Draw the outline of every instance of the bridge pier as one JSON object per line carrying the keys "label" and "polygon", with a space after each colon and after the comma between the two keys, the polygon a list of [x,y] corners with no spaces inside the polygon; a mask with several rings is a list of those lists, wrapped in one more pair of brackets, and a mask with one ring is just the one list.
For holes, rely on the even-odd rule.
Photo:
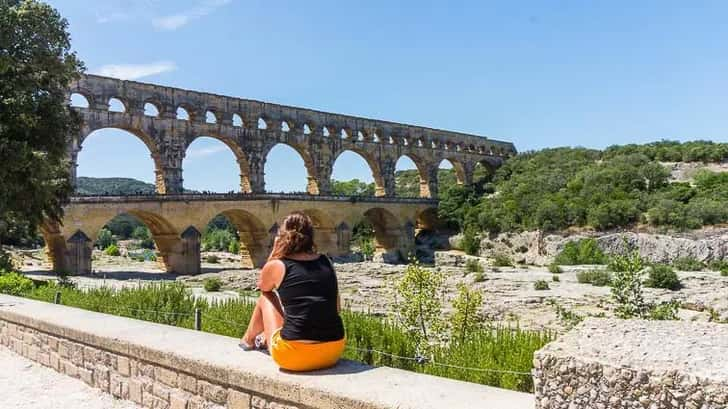
{"label": "bridge pier", "polygon": [[182,275],[196,275],[201,273],[200,245],[201,233],[195,228],[190,226],[178,237],[174,235],[157,235],[155,239],[162,262],[166,271]]}

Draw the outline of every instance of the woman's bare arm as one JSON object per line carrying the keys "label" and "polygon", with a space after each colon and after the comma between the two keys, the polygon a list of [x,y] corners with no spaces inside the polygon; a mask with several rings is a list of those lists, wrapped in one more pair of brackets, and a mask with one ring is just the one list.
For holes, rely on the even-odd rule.
{"label": "woman's bare arm", "polygon": [[285,267],[282,261],[278,260],[272,260],[267,262],[261,270],[257,285],[261,292],[269,292],[277,288],[282,282],[285,271]]}

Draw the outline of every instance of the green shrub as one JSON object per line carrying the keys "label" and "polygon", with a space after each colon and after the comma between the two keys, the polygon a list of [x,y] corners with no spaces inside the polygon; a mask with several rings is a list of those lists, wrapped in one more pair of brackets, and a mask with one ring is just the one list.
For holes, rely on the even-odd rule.
{"label": "green shrub", "polygon": [[509,267],[513,266],[513,262],[511,258],[507,254],[501,253],[496,253],[493,257],[493,265],[497,267]]}
{"label": "green shrub", "polygon": [[478,260],[474,259],[467,259],[465,263],[465,270],[470,273],[474,273],[483,272],[484,270],[482,265]]}
{"label": "green shrub", "polygon": [[232,240],[228,248],[228,252],[232,254],[240,254],[240,250],[241,250],[240,246],[240,242],[237,240]]}
{"label": "green shrub", "polygon": [[8,272],[0,275],[0,293],[12,295],[23,295],[32,290],[34,286],[33,281],[23,275],[16,272]]}
{"label": "green shrub", "polygon": [[463,231],[463,237],[461,241],[461,245],[465,253],[469,255],[477,255],[480,249],[480,241],[474,229],[470,228]]}
{"label": "green shrub", "polygon": [[728,269],[728,260],[712,260],[707,264],[707,268],[712,271],[721,271],[725,269]]}
{"label": "green shrub", "polygon": [[367,237],[363,236],[358,239],[359,244],[359,248],[365,261],[368,260],[372,260],[375,253],[376,247],[375,242],[373,237]]}
{"label": "green shrub", "polygon": [[9,253],[5,252],[0,246],[0,274],[3,274],[3,272],[7,272],[14,271],[15,267],[12,259]]}
{"label": "green shrub", "polygon": [[553,275],[552,276],[552,281],[555,282],[560,282],[560,278],[559,275],[555,274]]}
{"label": "green shrub", "polygon": [[114,244],[109,245],[103,252],[107,255],[116,257],[121,255],[119,248]]}
{"label": "green shrub", "polygon": [[726,277],[728,277],[728,267],[726,267],[720,270],[720,275]]}
{"label": "green shrub", "polygon": [[475,283],[484,282],[486,279],[487,278],[483,271],[478,271],[480,272],[476,272],[474,276],[474,281]]}
{"label": "green shrub", "polygon": [[553,274],[561,274],[563,271],[561,267],[556,263],[552,263],[548,265],[548,271]]}
{"label": "green shrub", "polygon": [[648,314],[647,319],[654,320],[679,320],[678,311],[681,305],[679,301],[670,301],[668,302],[664,302],[659,304],[651,305]]}
{"label": "green shrub", "polygon": [[202,237],[201,246],[202,251],[228,251],[231,241],[237,240],[234,234],[229,230],[212,227],[208,227]]}
{"label": "green shrub", "polygon": [[544,280],[539,280],[535,282],[534,283],[534,289],[540,291],[545,290],[549,290],[550,288],[548,282]]}
{"label": "green shrub", "polygon": [[102,250],[116,244],[116,240],[115,240],[111,231],[104,226],[99,232],[96,243],[97,248]]}
{"label": "green shrub", "polygon": [[208,278],[204,280],[204,289],[209,292],[216,292],[220,290],[222,286],[222,281],[218,278]]}
{"label": "green shrub", "polygon": [[612,261],[609,263],[615,267],[614,274],[611,281],[611,295],[616,305],[615,314],[618,318],[645,318],[649,311],[650,305],[645,302],[642,289],[642,279],[643,275],[644,261],[637,250],[631,250],[626,254],[613,256]]}
{"label": "green shrub", "polygon": [[667,289],[675,291],[681,289],[681,282],[674,270],[670,266],[662,264],[654,264],[648,270],[648,277],[645,282],[646,287]]}
{"label": "green shrub", "polygon": [[700,261],[693,257],[683,257],[675,259],[672,263],[672,266],[676,269],[680,271],[700,271],[705,267],[704,263]]}
{"label": "green shrub", "polygon": [[577,272],[576,277],[578,282],[584,284],[590,284],[596,286],[606,286],[610,285],[612,279],[611,275],[608,271],[602,270],[590,270],[586,271]]}
{"label": "green shrub", "polygon": [[220,262],[219,258],[217,255],[211,254],[206,256],[205,260],[207,263],[216,264]]}
{"label": "green shrub", "polygon": [[595,239],[589,238],[587,239],[567,242],[561,252],[555,257],[555,264],[566,265],[593,264],[604,264],[606,257],[600,248],[599,248]]}
{"label": "green shrub", "polygon": [[455,339],[459,342],[464,342],[468,339],[469,335],[475,332],[480,327],[481,321],[478,311],[482,307],[483,298],[480,291],[468,288],[469,287],[462,283],[458,285],[458,294],[452,303],[454,311],[449,321],[451,339]]}

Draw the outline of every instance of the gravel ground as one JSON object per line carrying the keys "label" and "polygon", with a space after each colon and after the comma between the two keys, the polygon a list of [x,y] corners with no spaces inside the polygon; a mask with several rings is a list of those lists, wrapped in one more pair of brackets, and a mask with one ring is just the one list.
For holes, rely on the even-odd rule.
{"label": "gravel ground", "polygon": [[118,400],[109,395],[88,386],[81,381],[55,372],[11,352],[4,347],[0,347],[0,403],[0,408],[31,409],[55,409],[62,408],[85,409],[135,409],[140,407],[131,402]]}

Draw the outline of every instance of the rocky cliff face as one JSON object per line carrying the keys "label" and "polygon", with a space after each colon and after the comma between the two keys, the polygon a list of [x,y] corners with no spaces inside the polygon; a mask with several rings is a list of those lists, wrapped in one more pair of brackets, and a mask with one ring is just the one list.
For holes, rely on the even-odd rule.
{"label": "rocky cliff face", "polygon": [[[517,263],[544,265],[550,263],[568,242],[586,238],[595,238],[600,248],[606,253],[618,253],[624,251],[626,243],[639,249],[641,256],[650,261],[667,263],[681,257],[692,257],[704,262],[715,260],[728,260],[728,228],[711,228],[677,235],[637,232],[603,233],[576,234],[572,235],[544,234],[540,232],[504,233],[491,238],[482,238],[479,255],[488,257],[499,253],[509,255]],[[452,248],[459,248],[460,236],[453,236],[450,241]]]}

